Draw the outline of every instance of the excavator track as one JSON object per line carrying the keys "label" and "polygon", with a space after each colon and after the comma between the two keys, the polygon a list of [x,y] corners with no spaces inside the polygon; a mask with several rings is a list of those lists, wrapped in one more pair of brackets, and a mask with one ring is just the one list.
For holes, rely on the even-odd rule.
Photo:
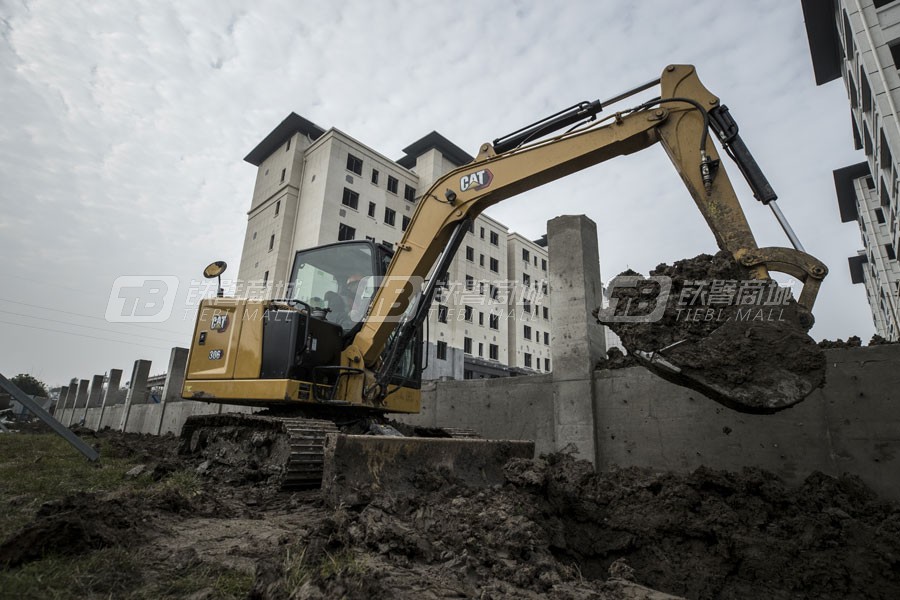
{"label": "excavator track", "polygon": [[208,468],[217,467],[225,471],[231,470],[237,475],[242,471],[249,472],[255,479],[276,480],[282,490],[314,489],[321,486],[324,442],[328,433],[339,433],[338,427],[330,420],[295,417],[262,416],[253,414],[229,413],[217,415],[190,416],[183,425],[179,453],[200,456],[206,460]]}
{"label": "excavator track", "polygon": [[[248,472],[250,478],[277,482],[280,488],[287,491],[314,489],[321,487],[323,474],[324,451],[327,434],[341,433],[341,429],[331,420],[300,417],[285,417],[238,413],[226,413],[217,415],[201,415],[189,417],[182,428],[180,453],[204,457],[208,468],[218,467],[229,476],[238,476],[243,472]],[[475,439],[479,437],[472,429],[448,428],[428,432],[429,436],[459,439]],[[423,430],[417,429],[419,436]]]}
{"label": "excavator track", "polygon": [[323,460],[324,447],[327,434],[340,432],[332,421],[297,418],[281,419],[289,437],[290,449],[290,458],[285,467],[284,477],[281,484],[281,488],[286,490],[319,488],[322,482]]}

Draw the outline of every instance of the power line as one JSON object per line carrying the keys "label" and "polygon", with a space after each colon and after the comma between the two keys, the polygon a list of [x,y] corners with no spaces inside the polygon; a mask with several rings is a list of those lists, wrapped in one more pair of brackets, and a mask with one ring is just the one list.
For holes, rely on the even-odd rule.
{"label": "power line", "polygon": [[0,320],[0,323],[22,327],[41,330],[50,332],[70,335],[83,338],[87,338],[110,342],[130,345],[145,348],[155,348],[167,350],[171,349],[171,346],[161,346],[142,344],[137,344],[121,340],[117,340],[84,334],[64,331],[36,326]]}
{"label": "power line", "polygon": [[[7,302],[53,312],[67,314],[105,322],[109,324],[116,325],[134,326],[134,325],[115,323],[108,321],[104,318],[94,316],[60,309],[53,307],[42,306],[19,301],[12,300],[0,297],[0,301]],[[143,329],[151,329],[166,333],[180,335],[183,333],[172,330],[143,324],[139,326]]]}
{"label": "power line", "polygon": [[116,335],[131,335],[137,337],[153,340],[166,342],[170,342],[171,340],[150,336],[134,334],[127,332],[117,332],[97,327],[93,327],[67,321],[59,320],[41,316],[37,316],[14,312],[0,309],[0,313],[4,313],[17,316],[36,319],[84,328],[95,330]]}

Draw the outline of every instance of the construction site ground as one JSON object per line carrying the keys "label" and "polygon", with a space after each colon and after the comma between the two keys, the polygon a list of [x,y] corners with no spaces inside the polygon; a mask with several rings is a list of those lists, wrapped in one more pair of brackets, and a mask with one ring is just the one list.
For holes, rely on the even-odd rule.
{"label": "construction site ground", "polygon": [[488,490],[457,486],[447,474],[423,473],[417,492],[402,498],[384,494],[361,506],[328,507],[317,491],[286,493],[269,486],[266,474],[249,462],[237,468],[177,455],[177,438],[78,431],[88,442],[101,448],[101,466],[92,466],[62,440],[35,427],[31,431],[0,435],[0,594],[5,598],[592,598],[900,598],[900,506],[881,501],[857,479],[811,474],[799,488],[788,487],[773,475],[757,469],[734,473],[700,469],[688,474],[659,473],[633,468],[595,475],[589,464],[562,454],[530,460],[515,459],[506,464],[506,483]]}

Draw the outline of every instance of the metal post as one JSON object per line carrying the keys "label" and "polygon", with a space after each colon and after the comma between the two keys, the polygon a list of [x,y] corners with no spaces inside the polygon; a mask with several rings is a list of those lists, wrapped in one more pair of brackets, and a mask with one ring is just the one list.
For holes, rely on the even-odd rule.
{"label": "metal post", "polygon": [[773,213],[795,249],[802,252],[806,252],[804,248],[793,230],[787,220],[774,200],[768,204]]}
{"label": "metal post", "polygon": [[89,461],[94,462],[99,459],[99,453],[94,449],[88,445],[71,431],[64,426],[32,399],[4,376],[0,373],[0,387],[7,391],[13,398],[24,406],[84,455]]}

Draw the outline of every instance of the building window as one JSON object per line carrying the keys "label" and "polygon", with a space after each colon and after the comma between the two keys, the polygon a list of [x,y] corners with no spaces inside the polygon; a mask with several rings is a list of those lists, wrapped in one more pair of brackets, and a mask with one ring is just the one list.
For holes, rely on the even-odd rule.
{"label": "building window", "polygon": [[478,347],[478,355],[479,357],[483,357],[483,343],[479,342]]}
{"label": "building window", "polygon": [[474,250],[475,249],[470,246],[466,246],[465,252],[466,260],[472,262],[474,262]]}
{"label": "building window", "polygon": [[397,178],[389,175],[387,182],[387,190],[393,194],[397,194],[398,190],[398,186],[399,182]]}
{"label": "building window", "polygon": [[269,276],[269,272],[268,270],[264,272],[263,281],[263,286],[266,286],[268,281]]}
{"label": "building window", "polygon": [[254,240],[258,239],[257,238],[257,232],[254,232],[252,238]]}
{"label": "building window", "polygon": [[551,369],[551,365],[550,360],[549,358],[545,358],[544,362],[546,371],[550,371]]}
{"label": "building window", "polygon": [[489,319],[489,325],[490,329],[497,330],[499,329],[499,315],[494,314],[490,314]]}
{"label": "building window", "polygon": [[860,79],[861,104],[863,111],[869,112],[872,107],[872,94],[868,79],[865,75],[862,75]]}
{"label": "building window", "polygon": [[342,241],[355,240],[355,228],[346,225],[342,223],[339,224],[338,240]]}
{"label": "building window", "polygon": [[874,212],[875,212],[876,217],[877,221],[879,224],[883,224],[886,222],[884,214],[882,209],[878,208],[876,208]]}
{"label": "building window", "polygon": [[527,273],[523,273],[523,283],[525,286],[529,286],[531,281],[530,277]]}
{"label": "building window", "polygon": [[485,265],[485,256],[482,254],[480,254],[479,259],[479,265],[482,267],[486,266]]}
{"label": "building window", "polygon": [[276,202],[274,214],[276,216],[278,216],[280,212],[280,208],[281,202],[280,200]]}
{"label": "building window", "polygon": [[549,320],[549,311],[548,307],[542,307],[543,317],[545,320]]}
{"label": "building window", "polygon": [[291,139],[290,137],[287,141],[285,151],[289,151],[290,149],[291,143]]}
{"label": "building window", "polygon": [[528,368],[532,368],[532,355],[529,353],[525,353],[524,356],[524,366]]}
{"label": "building window", "polygon": [[385,240],[382,240],[382,244],[388,248],[389,250],[393,251],[393,243],[389,242]]}
{"label": "building window", "polygon": [[480,227],[480,239],[484,239],[485,237],[485,229],[484,227]]}
{"label": "building window", "polygon": [[365,236],[366,240],[375,243],[376,240],[375,237],[371,236]]}
{"label": "building window", "polygon": [[473,318],[473,310],[471,306],[464,306],[464,315],[465,321],[470,322],[472,322]]}
{"label": "building window", "polygon": [[532,311],[531,305],[529,301],[524,301],[523,304],[523,309],[524,313],[531,315]]}
{"label": "building window", "polygon": [[522,260],[526,262],[530,261],[530,253],[527,249],[523,248],[522,251]]}
{"label": "building window", "polygon": [[371,179],[371,183],[377,185],[379,181],[379,171],[372,169]]}
{"label": "building window", "polygon": [[528,340],[532,340],[532,328],[529,326],[525,325],[524,328],[524,338]]}
{"label": "building window", "polygon": [[447,343],[443,341],[438,341],[437,344],[436,355],[437,353],[437,359],[443,360],[447,360]]}
{"label": "building window", "polygon": [[465,336],[464,341],[464,353],[471,355],[472,353],[472,339]]}
{"label": "building window", "polygon": [[409,217],[404,215],[403,217],[402,215],[402,231],[406,231],[411,221]]}
{"label": "building window", "polygon": [[550,339],[549,332],[544,332],[543,334],[543,338],[544,344],[549,346],[550,344]]}
{"label": "building window", "polygon": [[547,260],[545,259],[541,259],[541,267],[542,271],[546,272],[547,270]]}
{"label": "building window", "polygon": [[479,295],[484,295],[484,287],[485,283],[483,281],[479,281],[478,286],[478,291]]}
{"label": "building window", "polygon": [[342,198],[342,204],[356,210],[358,207],[359,194],[347,188],[344,188]]}
{"label": "building window", "polygon": [[281,173],[280,182],[284,182],[285,180],[286,173],[286,169],[282,169]]}
{"label": "building window", "polygon": [[404,193],[404,199],[410,202],[415,202],[415,188],[405,184]]}
{"label": "building window", "polygon": [[482,326],[484,325],[484,314],[483,312],[479,312],[479,317],[478,322],[479,320],[479,325]]}
{"label": "building window", "polygon": [[271,251],[273,250],[274,246],[275,239],[275,235],[273,233],[270,237],[269,245],[268,250]]}
{"label": "building window", "polygon": [[438,321],[441,323],[447,323],[448,309],[447,305],[438,305]]}
{"label": "building window", "polygon": [[362,175],[362,168],[363,160],[351,154],[348,154],[346,169],[358,175]]}
{"label": "building window", "polygon": [[895,0],[874,0],[874,4],[876,8],[879,8],[887,5],[893,2]]}
{"label": "building window", "polygon": [[474,221],[471,221],[471,219],[468,223],[468,233],[470,233],[474,234]]}
{"label": "building window", "polygon": [[499,272],[499,263],[498,259],[494,258],[490,258],[490,263],[489,261],[490,267],[490,271],[497,273]]}
{"label": "building window", "polygon": [[893,162],[892,157],[883,129],[880,132],[880,158],[881,168],[888,171],[892,169]]}
{"label": "building window", "polygon": [[368,207],[368,216],[374,218],[375,218],[376,210],[376,204],[373,202],[369,202]]}
{"label": "building window", "polygon": [[888,258],[892,260],[896,260],[896,254],[892,244],[885,244],[884,247]]}
{"label": "building window", "polygon": [[498,345],[494,344],[489,344],[489,358],[493,360],[499,360],[499,349]]}
{"label": "building window", "polygon": [[490,295],[491,299],[496,300],[497,300],[498,296],[498,288],[492,284],[490,284]]}
{"label": "building window", "polygon": [[495,246],[499,246],[499,235],[497,232],[491,231],[490,234],[490,244],[494,245]]}
{"label": "building window", "polygon": [[384,220],[385,224],[392,226],[396,225],[395,224],[396,213],[392,208],[385,207]]}

